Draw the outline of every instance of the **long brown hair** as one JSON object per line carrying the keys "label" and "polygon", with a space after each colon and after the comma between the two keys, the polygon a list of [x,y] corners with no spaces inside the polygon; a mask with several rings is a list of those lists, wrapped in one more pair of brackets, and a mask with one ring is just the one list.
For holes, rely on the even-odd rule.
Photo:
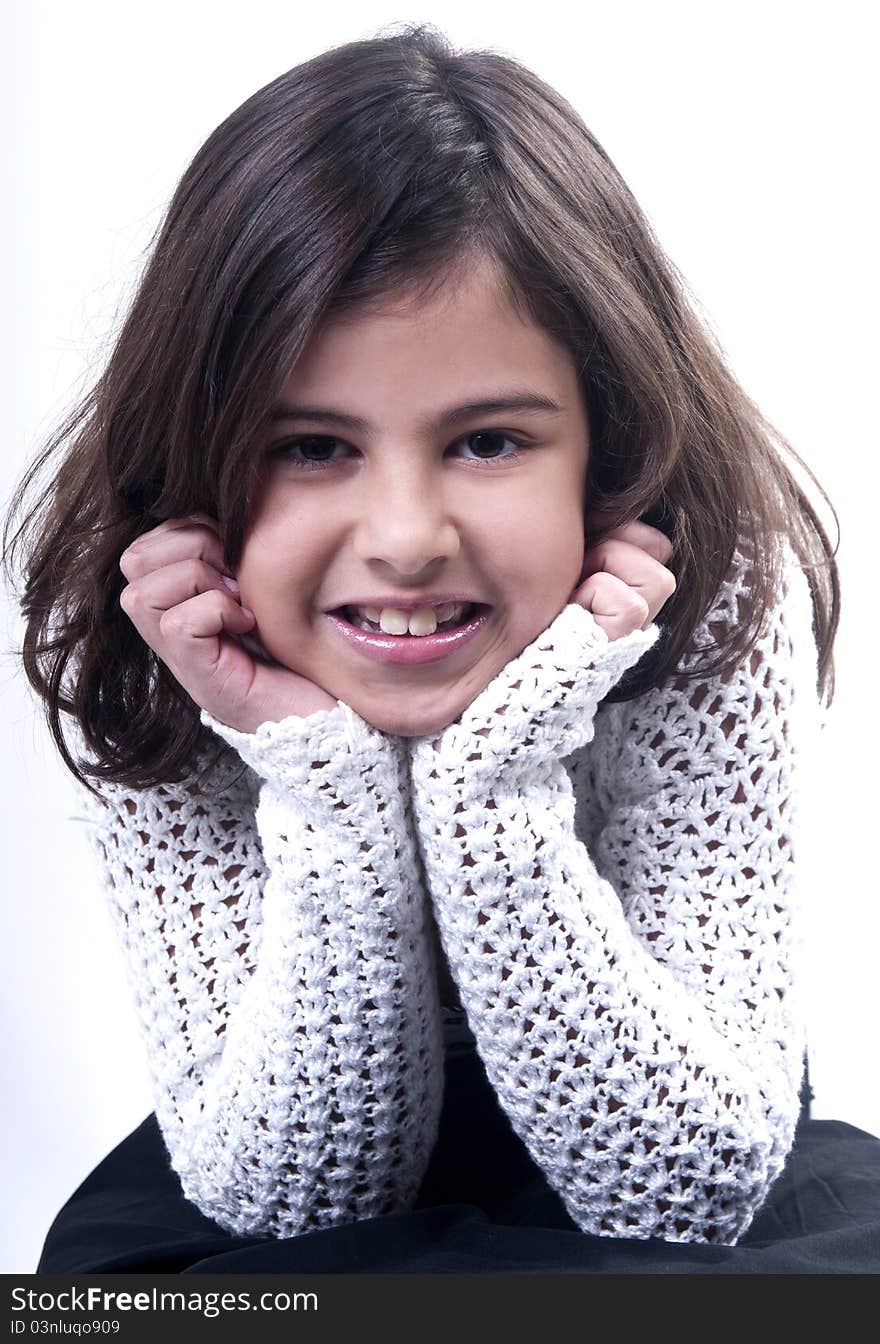
{"label": "long brown hair", "polygon": [[[4,564],[25,550],[23,663],[65,764],[84,784],[86,774],[139,788],[184,777],[209,736],[196,707],[121,610],[119,556],[135,537],[166,519],[203,511],[218,519],[231,572],[240,555],[271,405],[313,330],[323,318],[366,309],[399,292],[426,293],[467,258],[483,254],[498,264],[520,311],[566,343],[583,378],[591,429],[589,499],[612,526],[639,517],[665,529],[673,542],[677,591],[662,610],[663,637],[609,698],[631,698],[673,676],[742,542],[757,559],[749,618],[723,636],[686,675],[728,671],[741,661],[761,632],[779,575],[775,537],[788,535],[812,588],[820,692],[833,697],[832,648],[840,610],[836,554],[812,505],[783,459],[783,450],[815,477],[739,386],[618,171],[572,107],[525,66],[493,51],[460,52],[432,25],[404,25],[401,30],[335,47],[299,65],[254,94],[212,133],[180,180],[104,372],[33,462],[14,495],[4,531]],[[58,457],[52,476],[7,545],[12,524],[37,476]],[[74,760],[62,732],[62,714],[73,716],[94,761]]]}

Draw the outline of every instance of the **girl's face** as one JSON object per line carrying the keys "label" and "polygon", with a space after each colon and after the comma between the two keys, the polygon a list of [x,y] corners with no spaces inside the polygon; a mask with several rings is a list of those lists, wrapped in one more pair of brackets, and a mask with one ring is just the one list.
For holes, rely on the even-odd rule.
{"label": "girl's face", "polygon": [[480,268],[416,309],[391,304],[380,313],[330,321],[317,330],[285,385],[265,450],[265,474],[249,515],[238,577],[242,603],[256,614],[255,634],[272,658],[310,679],[382,731],[403,736],[427,735],[451,724],[504,667],[545,629],[566,604],[580,578],[589,433],[585,401],[571,354],[544,330],[519,318],[488,268]]}

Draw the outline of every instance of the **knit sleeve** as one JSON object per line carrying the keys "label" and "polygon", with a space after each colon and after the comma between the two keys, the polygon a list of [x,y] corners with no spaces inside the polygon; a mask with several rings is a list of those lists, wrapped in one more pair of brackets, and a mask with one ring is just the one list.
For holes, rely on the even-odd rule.
{"label": "knit sleeve", "polygon": [[341,703],[335,711],[261,725],[254,734],[241,734],[203,713],[201,720],[228,744],[213,770],[196,769],[184,782],[141,791],[102,785],[103,802],[90,804],[92,838],[121,939],[147,1049],[157,1118],[185,1196],[229,1232],[282,1237],[410,1207],[435,1140],[442,1094],[442,1036],[432,953],[430,909],[424,895],[405,782],[403,745],[379,733]]}
{"label": "knit sleeve", "polygon": [[[798,1114],[804,1031],[797,963],[797,898],[793,866],[798,764],[816,709],[816,656],[807,583],[800,570],[789,564],[766,631],[734,674],[673,683],[595,714],[603,696],[658,637],[658,626],[611,643],[589,613],[571,604],[439,738],[418,740],[411,751],[417,822],[441,938],[489,1078],[512,1124],[581,1230],[601,1235],[736,1244],[786,1162]],[[752,577],[741,555],[696,638],[697,645],[717,638],[724,623],[737,620]],[[588,850],[575,830],[575,796],[564,758],[580,759],[580,782],[596,794]]]}

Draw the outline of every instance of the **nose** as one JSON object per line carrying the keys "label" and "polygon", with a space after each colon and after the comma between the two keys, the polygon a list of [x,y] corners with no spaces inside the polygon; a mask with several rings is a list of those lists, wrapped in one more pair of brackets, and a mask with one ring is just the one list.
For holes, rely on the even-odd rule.
{"label": "nose", "polygon": [[438,562],[454,558],[459,552],[461,544],[458,526],[452,519],[442,482],[416,462],[401,464],[399,459],[393,470],[375,473],[369,483],[363,482],[354,534],[354,549],[364,564],[385,566],[401,577],[414,577]]}

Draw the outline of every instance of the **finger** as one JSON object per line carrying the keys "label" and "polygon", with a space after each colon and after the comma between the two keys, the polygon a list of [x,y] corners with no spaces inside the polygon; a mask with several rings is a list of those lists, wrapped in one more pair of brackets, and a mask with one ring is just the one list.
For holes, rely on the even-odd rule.
{"label": "finger", "polygon": [[200,510],[192,513],[168,519],[156,526],[159,528],[172,528],[190,525],[206,525],[219,532],[219,523],[216,518]]}
{"label": "finger", "polygon": [[592,613],[597,623],[604,629],[610,641],[621,638],[650,624],[650,613],[647,601],[642,595],[613,575],[602,571],[593,575],[577,590],[576,601]]}
{"label": "finger", "polygon": [[613,575],[642,594],[648,602],[653,616],[675,591],[676,583],[675,577],[667,567],[641,547],[628,542],[612,538],[599,543],[585,554],[581,577],[585,578],[597,572],[606,572]]}
{"label": "finger", "polygon": [[191,529],[206,529],[217,538],[221,535],[218,522],[206,514],[199,513],[177,518],[169,519],[151,528],[137,536],[129,546],[127,550],[139,550],[152,544],[155,540],[164,538],[176,532],[185,532]]}
{"label": "finger", "polygon": [[159,534],[186,527],[195,526],[205,526],[214,531],[219,535],[220,529],[217,519],[206,513],[198,512],[168,519],[141,533],[135,540],[134,544]]}
{"label": "finger", "polygon": [[[160,613],[158,623],[161,636],[169,646],[188,641],[204,641],[215,638],[225,632],[239,634],[253,624],[253,613],[230,598],[229,595],[217,590],[209,590],[201,593]],[[180,663],[180,654],[175,654],[176,661]]]}
{"label": "finger", "polygon": [[141,635],[196,704],[209,709],[224,704],[224,693],[228,696],[231,677],[248,680],[253,674],[253,662],[239,645],[238,637],[245,635],[256,625],[253,614],[240,606],[225,590],[213,589],[201,592],[184,602],[143,620],[138,606],[128,614]]}
{"label": "finger", "polygon": [[123,552],[119,561],[120,570],[130,582],[160,568],[188,558],[201,559],[223,573],[226,569],[222,544],[217,533],[205,525],[176,524],[167,528],[163,525],[142,536]]}
{"label": "finger", "polygon": [[[672,543],[665,533],[649,524],[636,520],[616,526],[602,541],[596,544],[601,545],[608,541],[619,540],[632,544],[644,550],[661,564],[666,564],[672,556],[674,549]],[[602,528],[592,528],[593,536]]]}
{"label": "finger", "polygon": [[[233,617],[238,631],[253,624],[253,614],[241,607],[231,589],[217,569],[202,560],[191,557],[156,569],[128,584],[120,596],[120,604],[147,643],[165,660],[166,654],[163,620],[167,613],[202,594],[215,592],[220,600],[215,618],[215,630],[200,627],[199,634],[219,633],[222,628],[220,611],[228,612],[232,607],[246,612],[247,622],[244,626],[239,617]],[[173,634],[175,627],[173,621],[169,627]]]}
{"label": "finger", "polygon": [[221,592],[214,590],[201,593],[161,614],[159,621],[160,640],[157,651],[176,679],[198,705],[209,710],[229,697],[233,681],[253,677],[253,662],[240,646],[236,637],[245,635],[254,624],[253,615]]}

